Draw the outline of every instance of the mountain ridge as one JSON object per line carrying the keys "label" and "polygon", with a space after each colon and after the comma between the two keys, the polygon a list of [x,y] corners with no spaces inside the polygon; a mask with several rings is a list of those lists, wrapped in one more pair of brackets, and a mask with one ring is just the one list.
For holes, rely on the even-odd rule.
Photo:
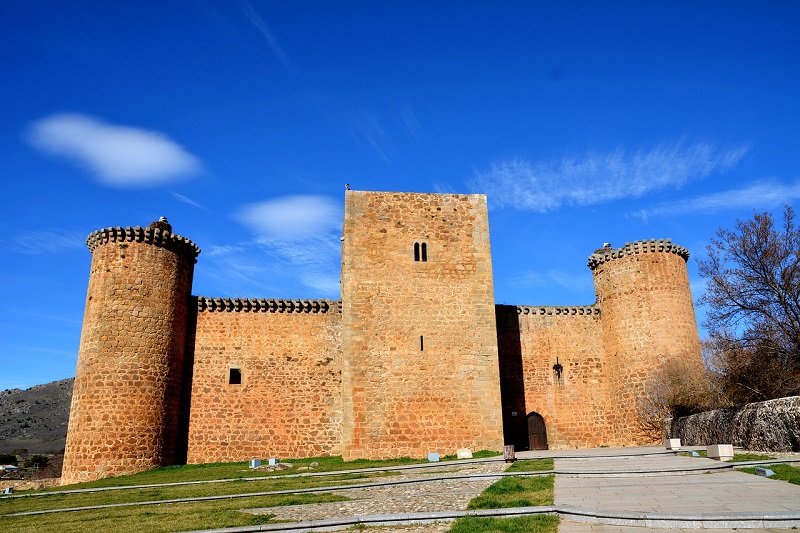
{"label": "mountain ridge", "polygon": [[49,454],[63,451],[65,443],[74,381],[74,377],[34,386],[27,389],[7,389],[0,392],[0,453],[7,453],[19,449],[25,449],[31,454]]}

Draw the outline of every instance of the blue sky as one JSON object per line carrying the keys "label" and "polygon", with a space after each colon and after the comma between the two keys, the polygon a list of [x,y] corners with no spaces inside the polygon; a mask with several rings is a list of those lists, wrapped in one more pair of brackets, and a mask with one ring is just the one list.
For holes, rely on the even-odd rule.
{"label": "blue sky", "polygon": [[129,2],[0,0],[0,172],[3,184],[2,233],[0,237],[0,389],[29,386],[74,375],[91,256],[83,241],[90,232],[108,226],[145,225],[162,215],[202,249],[195,273],[195,295],[237,297],[338,298],[341,220],[345,182],[359,190],[488,193],[497,303],[564,305],[592,304],[595,298],[586,256],[606,241],[617,247],[638,239],[671,238],[691,251],[689,266],[695,298],[704,290],[695,263],[717,228],[759,212],[798,204],[800,189],[800,3],[719,1],[521,2],[283,2],[191,0]]}

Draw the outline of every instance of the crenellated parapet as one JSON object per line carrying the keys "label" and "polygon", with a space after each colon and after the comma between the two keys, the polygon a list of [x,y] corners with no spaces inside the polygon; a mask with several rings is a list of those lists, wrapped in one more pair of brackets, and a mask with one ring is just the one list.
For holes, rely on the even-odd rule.
{"label": "crenellated parapet", "polygon": [[151,226],[144,228],[140,226],[128,227],[110,227],[93,232],[87,237],[86,244],[92,253],[98,246],[111,243],[137,242],[151,244],[196,259],[200,252],[199,247],[189,239],[160,228]]}
{"label": "crenellated parapet", "polygon": [[588,257],[588,267],[593,270],[600,265],[609,261],[631,255],[660,252],[677,254],[685,260],[689,259],[689,252],[685,247],[672,243],[670,239],[652,239],[648,240],[636,241],[631,243],[627,243],[622,247],[614,249],[612,248],[601,248]]}
{"label": "crenellated parapet", "polygon": [[267,299],[213,298],[197,296],[197,311],[202,312],[244,312],[299,313],[326,313],[330,312],[341,313],[341,300],[317,299]]}
{"label": "crenellated parapet", "polygon": [[522,315],[544,315],[567,316],[600,316],[600,308],[593,306],[516,306],[517,314]]}

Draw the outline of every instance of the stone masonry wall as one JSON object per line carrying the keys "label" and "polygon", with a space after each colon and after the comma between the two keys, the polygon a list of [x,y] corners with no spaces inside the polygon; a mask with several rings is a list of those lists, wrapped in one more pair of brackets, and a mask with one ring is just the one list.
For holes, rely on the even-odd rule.
{"label": "stone masonry wall", "polygon": [[[504,390],[504,425],[506,429],[506,441],[518,446],[527,444],[527,416],[534,411],[545,419],[549,449],[556,449],[608,445],[614,442],[614,435],[608,419],[608,376],[605,370],[600,310],[592,306],[576,307],[559,307],[497,306],[506,309],[506,321],[498,320],[498,336],[500,340],[501,386]],[[513,385],[521,379],[510,374],[516,367],[521,371],[523,393],[505,394],[508,388],[519,389]],[[560,378],[553,368],[557,361],[563,368]],[[509,442],[509,431],[518,436],[515,442]],[[515,347],[513,337],[517,334],[519,339]],[[517,411],[516,418],[510,415]]]}
{"label": "stone masonry wall", "polygon": [[86,242],[93,251],[90,277],[73,394],[62,479],[65,484],[137,472],[173,463],[176,451],[180,388],[188,303],[190,295],[194,262],[199,251],[193,243],[179,236],[157,229],[131,228],[110,228],[93,233]]}
{"label": "stone masonry wall", "polygon": [[596,305],[601,309],[604,348],[606,353],[606,369],[610,385],[609,390],[612,407],[609,420],[616,433],[613,445],[647,444],[650,440],[640,433],[636,418],[637,402],[653,372],[668,360],[683,360],[689,367],[702,365],[700,344],[686,266],[689,251],[666,240],[635,241],[619,249],[600,249],[589,258],[589,266],[593,270],[598,301]]}
{"label": "stone masonry wall", "polygon": [[[187,461],[193,463],[243,460],[268,457],[293,458],[341,454],[341,339],[339,302],[328,301],[240,300],[199,298],[195,339]],[[230,368],[240,370],[241,384],[229,384]]]}
{"label": "stone masonry wall", "polygon": [[710,411],[672,420],[669,438],[680,438],[683,445],[696,446],[704,446],[718,444],[730,444],[754,451],[800,452],[800,397],[796,396],[749,404],[742,407]]}
{"label": "stone masonry wall", "polygon": [[[503,444],[496,330],[488,220],[485,195],[346,192],[342,261],[343,455],[345,459],[409,456],[419,457],[428,452],[453,453],[460,447],[500,450]],[[419,261],[415,261],[415,242],[418,246]]]}

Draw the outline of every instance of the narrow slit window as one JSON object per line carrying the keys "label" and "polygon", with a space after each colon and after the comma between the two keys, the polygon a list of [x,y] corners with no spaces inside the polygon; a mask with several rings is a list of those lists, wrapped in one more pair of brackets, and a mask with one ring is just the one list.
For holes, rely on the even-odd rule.
{"label": "narrow slit window", "polygon": [[420,351],[424,351],[424,340],[422,334],[419,339],[420,345]]}
{"label": "narrow slit window", "polygon": [[229,368],[229,378],[228,383],[232,385],[237,385],[241,384],[241,370],[237,368]]}
{"label": "narrow slit window", "polygon": [[421,261],[426,262],[427,262],[427,244],[423,242],[421,245]]}
{"label": "narrow slit window", "polygon": [[420,244],[418,243],[414,243],[414,260],[416,261],[420,261]]}

